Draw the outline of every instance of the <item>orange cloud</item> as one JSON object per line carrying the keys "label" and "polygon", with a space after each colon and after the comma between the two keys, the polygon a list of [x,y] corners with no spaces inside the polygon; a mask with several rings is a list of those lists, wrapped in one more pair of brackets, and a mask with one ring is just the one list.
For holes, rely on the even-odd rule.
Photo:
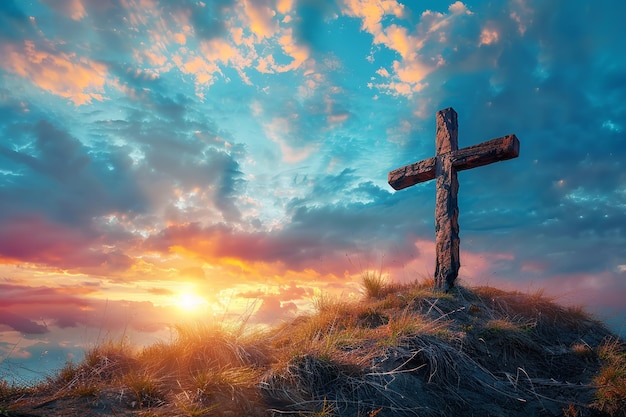
{"label": "orange cloud", "polygon": [[185,45],[186,43],[186,36],[182,33],[177,33],[175,34],[174,35],[174,41],[179,44],[181,45]]}
{"label": "orange cloud", "polygon": [[395,61],[394,64],[394,69],[399,80],[410,85],[412,91],[418,91],[423,87],[421,83],[428,73],[432,72],[433,66],[426,65],[426,64],[417,59],[411,59],[413,60]]}
{"label": "orange cloud", "polygon": [[269,38],[274,35],[278,28],[278,24],[273,19],[276,13],[264,2],[256,0],[244,0],[244,8],[245,14],[249,23],[249,29],[256,35],[258,39]]}
{"label": "orange cloud", "polygon": [[293,0],[278,0],[277,3],[277,11],[282,14],[285,14],[291,11],[293,4]]}
{"label": "orange cloud", "polygon": [[460,1],[456,1],[456,2],[450,5],[448,10],[454,14],[470,14],[468,15],[474,14]]}
{"label": "orange cloud", "polygon": [[214,74],[220,73],[219,67],[215,64],[204,59],[203,57],[190,55],[184,58],[179,55],[175,55],[171,58],[181,72],[194,75],[196,79],[196,83],[200,85],[211,85],[214,81]]}
{"label": "orange cloud", "polygon": [[[398,53],[401,59],[394,62],[394,73],[390,74],[385,70],[377,70],[379,76],[393,79],[376,85],[372,82],[371,86],[386,90],[395,95],[409,96],[419,91],[426,85],[423,81],[428,74],[444,62],[437,56],[431,59],[424,57],[420,52],[431,33],[445,26],[450,18],[440,13],[424,12],[420,26],[421,35],[409,33],[407,28],[394,24],[384,27],[383,18],[388,15],[399,17],[403,17],[404,9],[402,5],[392,1],[381,2],[370,0],[348,0],[345,5],[344,14],[362,19],[362,29],[373,35],[375,44],[381,44]],[[449,9],[452,15],[463,13],[470,13],[461,2],[455,2]]]}
{"label": "orange cloud", "polygon": [[74,20],[80,20],[85,17],[87,16],[86,10],[81,2],[81,0],[70,0],[68,1],[70,8],[70,17]]}
{"label": "orange cloud", "polygon": [[389,15],[401,18],[404,14],[404,6],[394,0],[346,0],[343,13],[349,16],[356,17],[362,19],[362,29],[373,35],[375,43],[383,43],[380,37],[384,37],[381,21],[385,15]]}
{"label": "orange cloud", "polygon": [[273,55],[269,54],[258,58],[258,63],[256,67],[257,71],[264,73],[281,73],[296,70],[302,66],[307,60],[310,54],[308,47],[298,44],[293,37],[292,29],[290,28],[284,30],[278,39],[278,43],[281,47],[283,53],[293,59],[288,64],[280,65],[275,62]]}
{"label": "orange cloud", "polygon": [[492,30],[487,28],[484,28],[481,33],[479,46],[482,45],[488,45],[493,43],[497,43],[499,39],[499,34],[496,30]]}
{"label": "orange cloud", "polygon": [[[202,227],[198,224],[183,224],[172,226],[146,240],[143,251],[149,253],[160,254],[158,262],[163,267],[168,256],[172,261],[167,265],[169,269],[178,260],[184,260],[181,265],[190,266],[191,261],[209,265],[211,269],[206,271],[206,276],[219,281],[223,279],[225,285],[232,286],[233,282],[244,276],[253,279],[260,279],[264,281],[270,278],[298,281],[304,276],[307,281],[313,272],[318,280],[323,277],[329,277],[347,267],[344,250],[333,251],[322,245],[314,238],[288,234],[248,233],[233,230],[224,226]],[[311,259],[316,259],[324,254],[325,262],[313,271],[306,271],[310,267]]]}
{"label": "orange cloud", "polygon": [[327,118],[327,123],[332,126],[336,126],[341,125],[349,118],[349,113],[339,113],[337,114],[330,114]]}
{"label": "orange cloud", "polygon": [[104,100],[100,93],[104,92],[104,86],[107,81],[107,67],[103,64],[92,61],[85,58],[79,58],[74,54],[50,52],[38,49],[32,41],[25,41],[23,45],[5,43],[0,48],[0,52],[3,57],[0,66],[6,70],[29,80],[40,88],[54,94],[71,100],[76,105],[88,104],[94,99],[100,101]]}
{"label": "orange cloud", "polygon": [[387,78],[391,76],[390,75],[388,71],[384,68],[380,68],[375,72],[382,77],[383,77]]}
{"label": "orange cloud", "polygon": [[279,40],[279,42],[282,47],[285,54],[293,58],[293,61],[287,65],[278,67],[277,72],[284,72],[297,69],[306,61],[309,56],[309,51],[307,47],[302,45],[298,45],[293,38],[292,30],[290,27]]}
{"label": "orange cloud", "polygon": [[146,57],[147,57],[150,64],[156,66],[163,66],[167,61],[167,57],[154,51],[146,50],[144,53]]}
{"label": "orange cloud", "polygon": [[83,4],[81,0],[46,0],[45,3],[57,11],[69,17],[73,20],[78,21],[87,16],[87,13]]}
{"label": "orange cloud", "polygon": [[402,58],[407,58],[412,51],[414,51],[415,45],[415,40],[410,37],[406,28],[397,26],[392,24],[390,27],[386,29],[386,35],[384,39],[384,43],[391,49],[395,50],[400,54]]}
{"label": "orange cloud", "polygon": [[[153,332],[158,331],[166,327],[168,322],[172,322],[172,310],[145,301],[115,300],[108,298],[85,297],[80,294],[66,294],[53,287],[47,286],[1,285],[0,304],[7,309],[0,308],[0,325],[4,325],[27,334],[44,334],[53,330],[82,326],[99,328],[109,331],[114,331],[129,328],[146,332]],[[105,314],[107,319],[102,320]]]}
{"label": "orange cloud", "polygon": [[69,271],[79,271],[101,275],[113,274],[126,270],[132,266],[133,260],[120,252],[110,250],[100,245],[88,235],[74,229],[66,228],[60,225],[51,223],[41,218],[24,216],[3,224],[0,230],[0,264],[9,264],[17,262],[38,264],[44,267]]}
{"label": "orange cloud", "polygon": [[217,62],[228,63],[237,61],[239,51],[224,40],[220,38],[201,43],[201,50],[204,57],[211,62]]}

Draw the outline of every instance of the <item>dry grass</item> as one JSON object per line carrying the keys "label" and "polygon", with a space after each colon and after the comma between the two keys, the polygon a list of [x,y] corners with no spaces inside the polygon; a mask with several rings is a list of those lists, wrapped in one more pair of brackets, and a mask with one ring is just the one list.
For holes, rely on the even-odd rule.
{"label": "dry grass", "polygon": [[517,291],[507,292],[490,287],[479,287],[474,289],[474,293],[497,314],[518,321],[522,318],[527,321],[527,325],[535,326],[535,333],[548,338],[552,337],[554,328],[565,329],[573,331],[585,328],[595,321],[581,306],[565,307],[555,303],[554,298],[545,296],[542,289],[530,294],[525,294]]}
{"label": "dry grass", "polygon": [[86,352],[84,361],[77,370],[77,376],[84,378],[91,374],[94,379],[103,382],[109,382],[131,371],[137,367],[137,363],[133,347],[124,341],[108,340],[92,348]]}
{"label": "dry grass", "polygon": [[33,394],[34,390],[34,387],[27,387],[10,384],[6,381],[0,379],[0,416],[10,416],[18,409],[23,398],[27,397]]}
{"label": "dry grass", "polygon": [[626,362],[623,343],[617,339],[604,340],[611,333],[581,309],[561,307],[539,292],[530,295],[484,287],[469,289],[459,287],[448,294],[433,293],[432,280],[400,285],[389,283],[381,274],[364,273],[362,277],[366,298],[358,303],[322,295],[314,300],[316,312],[269,330],[255,330],[243,323],[212,325],[194,322],[176,327],[176,337],[170,342],[160,342],[138,351],[126,344],[108,341],[89,350],[80,364],[69,363],[41,386],[28,389],[0,384],[0,416],[25,415],[34,410],[53,417],[68,417],[61,409],[79,405],[87,410],[100,410],[98,415],[135,416],[353,416],[357,417],[475,415],[544,415],[590,416],[592,404],[597,415],[622,416],[626,398]]}
{"label": "dry grass", "polygon": [[611,416],[621,417],[626,416],[626,345],[620,339],[610,339],[598,348],[598,356],[603,361],[603,366],[597,376],[593,379],[593,383],[598,387],[595,396],[594,408],[604,412]]}
{"label": "dry grass", "polygon": [[387,289],[389,284],[389,280],[387,276],[382,274],[382,271],[376,271],[368,270],[361,273],[362,286],[365,291],[366,296],[370,298],[379,298],[383,297],[388,293]]}

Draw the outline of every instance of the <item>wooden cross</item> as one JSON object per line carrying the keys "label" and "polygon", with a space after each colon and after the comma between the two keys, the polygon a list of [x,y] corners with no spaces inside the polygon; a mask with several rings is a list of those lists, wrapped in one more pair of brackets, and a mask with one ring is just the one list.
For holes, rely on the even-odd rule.
{"label": "wooden cross", "polygon": [[403,167],[389,172],[387,181],[396,191],[436,178],[436,207],[435,211],[436,251],[435,289],[447,291],[453,287],[460,267],[459,254],[460,241],[459,236],[457,193],[459,186],[456,172],[514,158],[519,155],[519,141],[514,134],[505,136],[458,150],[458,127],[457,114],[451,107],[437,112],[436,120],[436,156]]}

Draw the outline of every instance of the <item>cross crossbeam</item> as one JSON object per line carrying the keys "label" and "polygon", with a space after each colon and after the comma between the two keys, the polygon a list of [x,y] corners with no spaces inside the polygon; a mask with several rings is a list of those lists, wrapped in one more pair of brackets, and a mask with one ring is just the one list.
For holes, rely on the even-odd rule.
{"label": "cross crossbeam", "polygon": [[458,185],[457,172],[501,161],[518,157],[520,144],[516,136],[512,134],[458,150],[458,121],[457,114],[451,107],[437,112],[436,147],[436,156],[390,171],[388,175],[388,183],[397,191],[422,182],[436,179],[436,204],[435,215],[436,249],[435,289],[447,291],[453,287],[460,267],[459,252],[460,242],[458,220]]}

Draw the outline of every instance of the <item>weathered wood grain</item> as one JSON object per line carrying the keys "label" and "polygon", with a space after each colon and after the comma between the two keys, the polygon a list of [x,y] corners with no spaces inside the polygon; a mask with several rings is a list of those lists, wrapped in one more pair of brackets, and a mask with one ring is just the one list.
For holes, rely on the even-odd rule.
{"label": "weathered wood grain", "polygon": [[436,156],[388,172],[388,183],[397,191],[422,182],[436,179],[436,197],[435,220],[436,250],[435,289],[447,291],[454,286],[460,267],[460,244],[458,218],[458,194],[459,184],[456,172],[518,157],[520,146],[518,138],[512,134],[458,150],[458,117],[453,108],[437,111],[436,122]]}

